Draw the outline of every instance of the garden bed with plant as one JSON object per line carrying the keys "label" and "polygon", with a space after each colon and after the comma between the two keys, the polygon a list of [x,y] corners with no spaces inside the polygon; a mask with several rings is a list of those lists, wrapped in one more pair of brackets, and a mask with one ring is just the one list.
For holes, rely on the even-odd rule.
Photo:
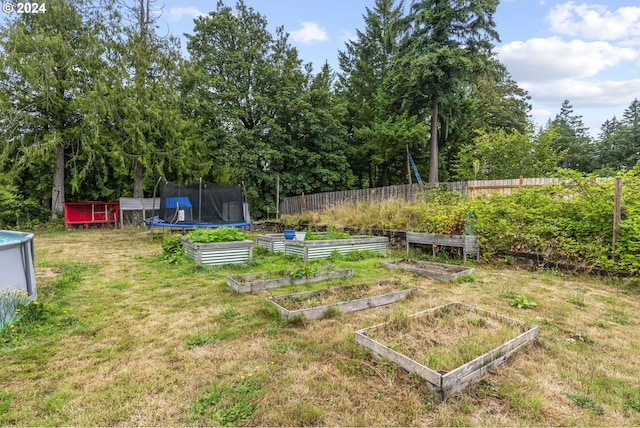
{"label": "garden bed with plant", "polygon": [[467,275],[472,275],[475,271],[474,269],[463,266],[410,259],[401,259],[383,262],[383,266],[392,270],[397,269],[436,279],[452,281]]}
{"label": "garden bed with plant", "polygon": [[267,272],[252,273],[231,275],[226,277],[226,284],[237,292],[244,292],[261,291],[293,284],[298,284],[313,283],[332,279],[345,278],[353,275],[353,269],[347,269],[331,271],[327,267],[315,268],[306,265],[295,269]]}
{"label": "garden bed with plant", "polygon": [[273,297],[267,300],[277,308],[281,318],[290,320],[300,318],[311,320],[320,319],[329,316],[387,305],[409,297],[417,292],[417,288],[412,288],[402,284],[399,280],[384,280],[368,283],[328,288]]}
{"label": "garden bed with plant", "polygon": [[376,356],[393,362],[408,372],[413,373],[425,380],[430,391],[442,398],[451,393],[461,390],[484,375],[491,369],[501,364],[520,348],[532,342],[538,333],[538,326],[529,326],[517,320],[488,312],[478,308],[456,302],[431,309],[408,316],[401,315],[386,323],[378,325],[356,332],[356,342],[366,348]]}
{"label": "garden bed with plant", "polygon": [[298,240],[287,240],[284,244],[284,251],[285,255],[296,255],[301,257],[305,261],[313,259],[330,257],[335,252],[342,254],[346,254],[353,251],[368,251],[382,254],[386,254],[389,240],[387,237],[377,237],[360,235],[358,236],[352,236],[343,231],[330,226],[325,233],[320,234],[312,231],[307,231],[306,236],[304,241]]}
{"label": "garden bed with plant", "polygon": [[209,229],[196,229],[181,237],[181,240],[185,255],[190,259],[199,264],[215,265],[235,263],[244,263],[252,259],[253,242],[250,238],[250,234],[244,233],[236,228],[224,226],[224,227]]}

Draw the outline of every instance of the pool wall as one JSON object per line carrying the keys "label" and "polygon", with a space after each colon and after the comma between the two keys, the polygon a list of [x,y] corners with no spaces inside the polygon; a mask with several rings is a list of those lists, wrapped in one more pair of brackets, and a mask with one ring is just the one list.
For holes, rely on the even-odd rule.
{"label": "pool wall", "polygon": [[34,262],[34,255],[33,234],[22,232],[17,232],[0,230],[0,288],[2,291],[13,290],[24,290],[28,292],[30,301],[37,300],[37,295]]}

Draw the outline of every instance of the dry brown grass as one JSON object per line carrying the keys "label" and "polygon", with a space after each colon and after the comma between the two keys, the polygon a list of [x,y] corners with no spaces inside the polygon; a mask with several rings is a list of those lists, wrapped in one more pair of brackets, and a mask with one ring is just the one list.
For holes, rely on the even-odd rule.
{"label": "dry brown grass", "polygon": [[[257,426],[386,426],[475,425],[481,426],[544,425],[640,426],[640,413],[624,407],[625,391],[640,391],[638,350],[640,295],[603,278],[579,277],[546,271],[536,272],[477,267],[475,281],[468,283],[440,282],[424,278],[406,277],[420,289],[417,297],[397,304],[292,326],[269,317],[265,310],[265,293],[236,294],[225,286],[224,279],[228,271],[184,268],[166,265],[153,258],[161,253],[161,244],[142,231],[89,230],[35,235],[38,290],[45,303],[74,315],[79,321],[48,336],[32,337],[17,348],[0,350],[0,405],[0,421],[3,425],[154,426],[216,425],[217,421],[194,414],[190,407],[214,386],[229,385],[248,375],[260,379],[261,389],[255,401],[255,413],[245,424]],[[354,343],[354,331],[408,314],[456,301],[542,326],[534,346],[522,350],[479,383],[438,403],[418,381],[371,357]],[[93,266],[86,278],[62,295],[55,290],[52,273],[68,262]],[[603,416],[574,405],[564,393],[589,395],[604,408]],[[389,277],[387,270],[368,264],[359,270],[355,263],[355,280]],[[534,310],[519,310],[509,305],[508,293],[520,293],[539,304]],[[218,338],[200,346],[187,345],[195,335]],[[583,308],[568,300],[583,301]]]}

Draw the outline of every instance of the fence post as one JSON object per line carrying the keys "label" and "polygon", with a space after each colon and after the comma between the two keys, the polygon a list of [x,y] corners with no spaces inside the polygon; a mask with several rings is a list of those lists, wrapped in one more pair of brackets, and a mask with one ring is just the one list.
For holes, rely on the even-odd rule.
{"label": "fence post", "polygon": [[612,252],[613,260],[617,261],[616,251],[617,247],[617,242],[620,230],[621,208],[621,199],[622,187],[621,178],[615,178],[614,203],[614,208],[613,229],[612,248]]}

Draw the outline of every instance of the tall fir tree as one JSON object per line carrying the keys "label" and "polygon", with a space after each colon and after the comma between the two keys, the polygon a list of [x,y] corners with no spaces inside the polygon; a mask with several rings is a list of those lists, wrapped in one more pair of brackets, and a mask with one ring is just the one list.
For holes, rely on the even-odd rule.
{"label": "tall fir tree", "polygon": [[419,115],[430,121],[429,183],[439,182],[439,132],[443,131],[441,117],[446,110],[443,106],[447,104],[454,105],[462,99],[464,90],[489,68],[492,55],[493,41],[499,41],[493,17],[499,0],[471,0],[462,2],[446,0],[418,0],[413,2],[407,20],[409,31],[402,43],[401,53],[395,62],[396,70],[396,87],[403,92],[404,103],[411,114]]}
{"label": "tall fir tree", "polygon": [[0,69],[3,76],[0,88],[2,115],[5,119],[1,122],[7,145],[5,152],[5,168],[13,170],[21,190],[25,195],[51,208],[51,215],[54,220],[62,214],[67,192],[67,179],[74,178],[83,167],[77,163],[78,157],[91,153],[95,149],[87,144],[88,136],[96,131],[90,119],[93,108],[87,96],[98,82],[104,48],[99,39],[102,16],[85,1],[54,0],[46,3],[46,13],[19,15],[0,30]]}
{"label": "tall fir tree", "polygon": [[582,116],[574,114],[573,107],[569,100],[565,100],[562,105],[560,113],[551,121],[549,122],[549,126],[555,129],[558,135],[557,143],[552,148],[558,152],[567,151],[561,162],[560,166],[582,172],[592,172],[594,165],[594,161],[596,156],[595,147],[589,133],[589,129],[583,125]]}

